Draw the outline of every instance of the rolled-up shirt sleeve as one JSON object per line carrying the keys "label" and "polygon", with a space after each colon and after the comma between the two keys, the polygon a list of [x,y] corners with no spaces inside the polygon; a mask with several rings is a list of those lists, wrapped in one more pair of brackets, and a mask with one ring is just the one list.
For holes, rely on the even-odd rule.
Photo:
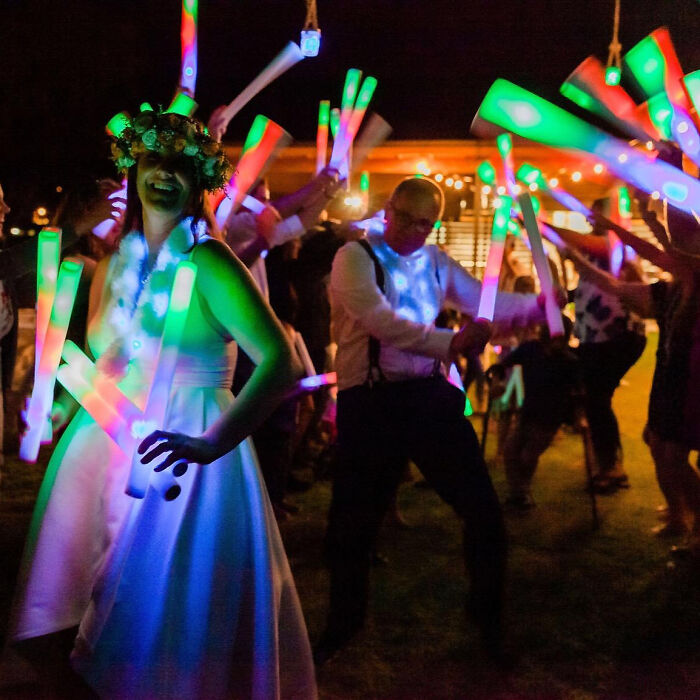
{"label": "rolled-up shirt sleeve", "polygon": [[334,260],[331,274],[330,285],[331,296],[334,302],[341,305],[349,317],[357,321],[368,334],[387,344],[399,349],[447,361],[450,354],[449,350],[451,341],[454,334],[452,330],[437,329],[433,326],[410,321],[398,315],[378,288],[373,262],[358,243],[349,243],[339,250]]}

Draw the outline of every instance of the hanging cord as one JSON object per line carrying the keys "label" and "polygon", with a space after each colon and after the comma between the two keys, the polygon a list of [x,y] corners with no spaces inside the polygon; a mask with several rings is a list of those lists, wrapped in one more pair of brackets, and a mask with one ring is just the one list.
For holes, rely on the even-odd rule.
{"label": "hanging cord", "polygon": [[608,68],[613,64],[620,69],[621,65],[620,51],[622,47],[619,41],[618,35],[620,19],[620,0],[615,0],[613,37],[609,47],[609,54],[607,64]]}
{"label": "hanging cord", "polygon": [[316,0],[305,0],[306,4],[307,11],[305,20],[304,29],[312,29],[318,31],[319,29],[318,24],[317,11]]}

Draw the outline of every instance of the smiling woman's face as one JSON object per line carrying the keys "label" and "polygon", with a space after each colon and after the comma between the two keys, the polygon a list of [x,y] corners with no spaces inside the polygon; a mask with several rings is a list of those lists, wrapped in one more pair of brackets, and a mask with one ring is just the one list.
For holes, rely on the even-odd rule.
{"label": "smiling woman's face", "polygon": [[147,153],[138,159],[137,172],[137,191],[145,211],[150,209],[169,214],[173,216],[184,215],[192,192],[192,180],[185,157],[164,157],[155,153]]}

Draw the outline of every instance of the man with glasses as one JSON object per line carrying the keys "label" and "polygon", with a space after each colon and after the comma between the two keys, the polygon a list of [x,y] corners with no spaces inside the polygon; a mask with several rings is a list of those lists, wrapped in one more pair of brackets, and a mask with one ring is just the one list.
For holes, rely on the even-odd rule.
{"label": "man with glasses", "polygon": [[[481,454],[474,429],[464,415],[464,394],[445,380],[445,368],[459,355],[479,355],[490,336],[490,324],[483,320],[470,320],[457,332],[435,328],[435,320],[443,305],[450,305],[476,318],[481,284],[445,253],[425,241],[441,215],[444,201],[441,189],[428,178],[407,178],[398,185],[386,206],[386,222],[383,233],[344,245],[334,259],[330,285],[333,334],[338,344],[336,363],[339,390],[337,412],[338,452],[324,556],[330,571],[330,608],[326,627],[314,651],[317,665],[322,664],[351,639],[363,625],[368,599],[370,556],[381,523],[409,459],[413,461],[439,496],[452,506],[464,524],[464,555],[471,582],[466,611],[479,628],[485,651],[496,660],[502,659],[501,634],[501,608],[506,555],[506,539],[500,506]],[[542,306],[535,295],[498,294],[496,306],[497,320],[515,325],[544,320]]]}

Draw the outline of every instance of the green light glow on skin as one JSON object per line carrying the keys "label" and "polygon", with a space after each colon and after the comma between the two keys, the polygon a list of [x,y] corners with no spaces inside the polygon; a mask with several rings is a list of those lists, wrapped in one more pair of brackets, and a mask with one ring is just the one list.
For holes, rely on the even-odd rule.
{"label": "green light glow on skin", "polygon": [[187,117],[192,117],[198,106],[197,102],[183,92],[178,91],[172,101],[166,112],[178,114]]}
{"label": "green light glow on skin", "polygon": [[477,174],[482,181],[483,182],[489,185],[494,185],[496,178],[496,172],[492,164],[487,160],[481,162],[477,168]]}

